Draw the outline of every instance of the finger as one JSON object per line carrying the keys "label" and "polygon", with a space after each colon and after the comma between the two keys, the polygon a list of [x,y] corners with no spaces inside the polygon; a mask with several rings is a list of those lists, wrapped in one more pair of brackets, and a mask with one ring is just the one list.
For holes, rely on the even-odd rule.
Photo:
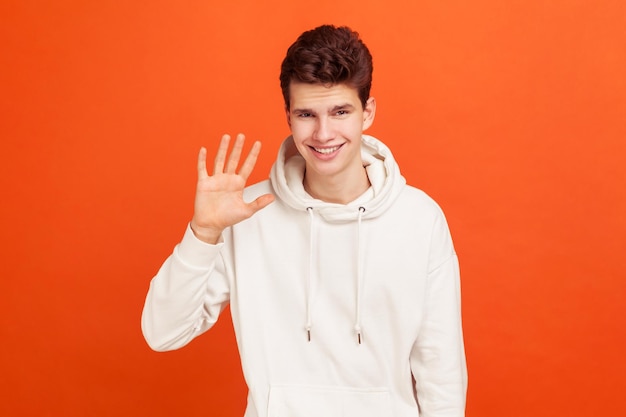
{"label": "finger", "polygon": [[245,136],[242,134],[238,134],[234,145],[229,158],[228,163],[226,167],[226,173],[234,174],[236,171],[238,166],[242,151],[245,140]]}
{"label": "finger", "polygon": [[265,194],[260,196],[256,199],[248,204],[248,205],[253,212],[254,213],[264,208],[273,202],[275,199],[274,195],[270,194]]}
{"label": "finger", "polygon": [[207,152],[205,147],[201,147],[201,148],[198,155],[198,160],[197,164],[198,178],[199,180],[208,177],[208,174],[206,168],[206,156]]}
{"label": "finger", "polygon": [[230,136],[226,134],[222,136],[222,137],[214,162],[214,166],[213,175],[220,173],[223,173],[223,171],[229,144]]}
{"label": "finger", "polygon": [[256,141],[253,145],[242,166],[239,174],[246,180],[251,173],[256,163],[261,147],[261,141]]}

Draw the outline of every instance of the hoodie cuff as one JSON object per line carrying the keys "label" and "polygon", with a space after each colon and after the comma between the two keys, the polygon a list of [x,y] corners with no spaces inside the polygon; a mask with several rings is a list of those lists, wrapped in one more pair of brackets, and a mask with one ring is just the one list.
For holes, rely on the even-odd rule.
{"label": "hoodie cuff", "polygon": [[209,244],[198,239],[193,232],[189,224],[188,224],[182,240],[178,246],[176,252],[180,260],[189,265],[197,267],[206,267],[212,264],[219,253],[224,243],[223,237],[221,235],[217,244]]}

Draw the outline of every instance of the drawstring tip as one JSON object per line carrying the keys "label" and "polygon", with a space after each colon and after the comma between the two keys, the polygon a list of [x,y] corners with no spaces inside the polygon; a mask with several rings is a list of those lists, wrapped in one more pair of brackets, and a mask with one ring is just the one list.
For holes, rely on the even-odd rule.
{"label": "drawstring tip", "polygon": [[354,328],[355,332],[357,336],[357,341],[360,346],[362,343],[362,330],[360,324],[356,324]]}
{"label": "drawstring tip", "polygon": [[311,340],[311,333],[310,329],[307,329],[307,334],[308,342],[312,341]]}

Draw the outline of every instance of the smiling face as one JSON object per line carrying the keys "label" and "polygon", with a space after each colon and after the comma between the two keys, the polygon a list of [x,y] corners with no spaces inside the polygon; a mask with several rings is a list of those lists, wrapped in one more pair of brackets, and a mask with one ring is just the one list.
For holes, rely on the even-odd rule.
{"label": "smiling face", "polygon": [[326,194],[340,186],[348,193],[363,193],[369,184],[362,162],[360,151],[362,133],[373,123],[375,112],[375,100],[370,98],[363,109],[357,90],[345,84],[337,84],[329,87],[324,85],[293,82],[290,85],[290,107],[287,111],[287,118],[296,147],[306,162],[305,187],[308,191],[326,189]]}

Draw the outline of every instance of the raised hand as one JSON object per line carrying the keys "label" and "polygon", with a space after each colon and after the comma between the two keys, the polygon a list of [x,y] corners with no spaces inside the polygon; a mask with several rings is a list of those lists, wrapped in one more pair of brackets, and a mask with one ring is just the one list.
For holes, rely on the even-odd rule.
{"label": "raised hand", "polygon": [[221,140],[214,163],[213,175],[208,175],[206,164],[206,148],[201,148],[198,157],[198,179],[194,207],[194,213],[191,223],[191,227],[196,237],[208,243],[217,243],[221,234],[224,229],[250,217],[255,213],[270,204],[274,199],[273,194],[265,194],[248,203],[243,200],[243,192],[246,182],[254,167],[262,145],[258,140],[253,145],[245,160],[237,172],[238,167],[245,139],[244,134],[238,134],[230,154],[227,158],[230,140],[230,135],[224,135]]}

